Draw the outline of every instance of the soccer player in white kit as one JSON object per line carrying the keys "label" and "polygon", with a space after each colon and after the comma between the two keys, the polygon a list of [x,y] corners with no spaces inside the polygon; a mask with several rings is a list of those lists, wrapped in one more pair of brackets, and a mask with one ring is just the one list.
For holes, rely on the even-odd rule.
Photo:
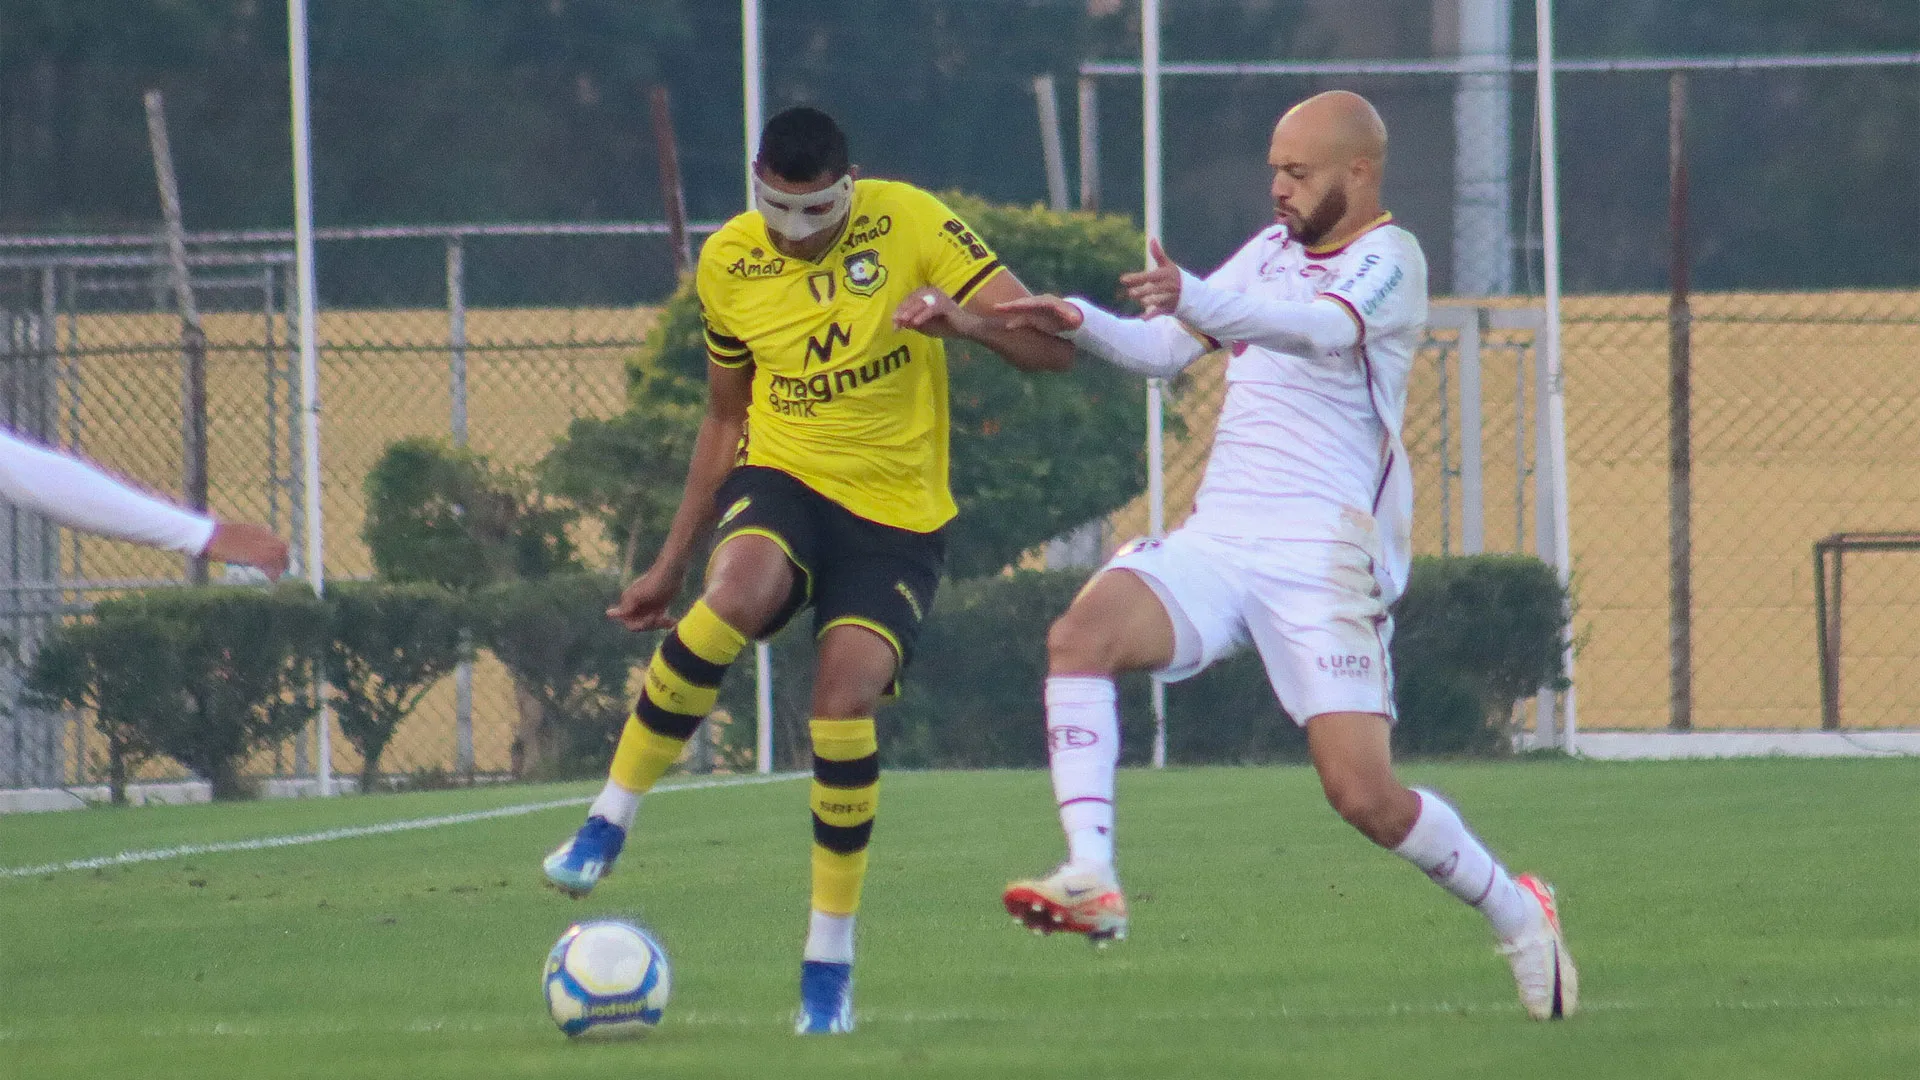
{"label": "soccer player in white kit", "polygon": [[1145,375],[1170,377],[1212,348],[1230,348],[1226,395],[1206,472],[1189,521],[1163,540],[1140,540],[1120,550],[1050,630],[1045,701],[1052,776],[1070,856],[1053,874],[1009,885],[1003,899],[1012,915],[1035,930],[1077,932],[1100,942],[1125,937],[1127,908],[1113,865],[1114,773],[1120,746],[1114,675],[1144,668],[1171,682],[1187,678],[1244,644],[1257,648],[1282,706],[1306,729],[1310,753],[1331,806],[1366,837],[1406,859],[1488,919],[1513,970],[1523,1005],[1534,1019],[1561,1018],[1577,1008],[1577,978],[1549,886],[1532,875],[1511,876],[1441,797],[1400,784],[1389,760],[1394,715],[1388,607],[1405,587],[1410,562],[1411,478],[1401,433],[1409,372],[1427,320],[1427,274],[1421,247],[1379,205],[1387,133],[1372,105],[1353,93],[1329,91],[1292,107],[1274,129],[1269,158],[1276,218],[1204,281],[1182,270],[1153,244],[1154,268],[1121,278],[1145,314],[1121,319],[1079,298],[1030,297],[999,305],[1019,323],[1070,337],[1081,350]]}
{"label": "soccer player in white kit", "polygon": [[81,530],[216,561],[252,565],[276,580],[288,568],[288,545],[270,531],[255,524],[221,521],[181,508],[130,487],[90,465],[0,430],[0,500]]}

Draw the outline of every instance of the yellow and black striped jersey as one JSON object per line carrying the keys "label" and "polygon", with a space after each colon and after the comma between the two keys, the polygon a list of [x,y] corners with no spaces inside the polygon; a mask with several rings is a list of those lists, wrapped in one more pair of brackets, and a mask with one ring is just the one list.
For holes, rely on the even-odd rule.
{"label": "yellow and black striped jersey", "polygon": [[936,197],[906,183],[859,179],[841,236],[817,262],[783,256],[770,242],[761,214],[750,210],[731,219],[703,245],[696,276],[710,358],[724,366],[755,365],[743,463],[778,468],[863,518],[920,533],[938,529],[957,513],[949,487],[949,390],[945,351],[941,340],[893,327],[892,312],[915,289],[932,284],[964,304],[1001,266],[991,249]]}

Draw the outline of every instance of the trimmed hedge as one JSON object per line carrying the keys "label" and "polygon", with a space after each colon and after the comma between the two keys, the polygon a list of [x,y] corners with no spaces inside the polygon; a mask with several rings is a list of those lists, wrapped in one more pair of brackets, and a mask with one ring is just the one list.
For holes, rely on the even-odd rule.
{"label": "trimmed hedge", "polygon": [[[101,602],[89,620],[66,626],[43,646],[29,676],[30,691],[42,707],[92,709],[115,754],[166,755],[209,782],[215,799],[244,797],[252,793],[240,769],[250,754],[299,732],[314,714],[313,663],[327,636],[325,608],[309,591],[291,584],[272,590],[232,587],[156,590]],[[125,758],[109,765],[115,788],[124,789]]]}
{"label": "trimmed hedge", "polygon": [[469,649],[464,635],[470,623],[465,598],[445,587],[424,583],[341,582],[327,589],[325,599],[329,624],[324,660],[335,716],[342,733],[362,755],[359,791],[373,791],[381,759],[396,731],[434,685],[456,668]]}
{"label": "trimmed hedge", "polygon": [[[1398,753],[1499,755],[1510,752],[1514,704],[1544,685],[1563,686],[1560,643],[1569,621],[1567,598],[1551,568],[1530,556],[1485,556],[1416,559],[1407,592],[1396,605],[1392,656],[1396,677],[1395,749]],[[1087,579],[1080,572],[1023,572],[948,585],[924,629],[919,655],[899,701],[883,710],[883,752],[892,764],[917,767],[1023,767],[1046,763],[1041,700],[1047,629]],[[1193,679],[1168,686],[1168,759],[1185,763],[1248,763],[1305,758],[1305,734],[1282,712],[1256,654],[1244,650]],[[1148,680],[1138,676],[1121,680],[1123,762],[1139,763],[1149,755],[1152,735]]]}
{"label": "trimmed hedge", "polygon": [[553,779],[603,774],[632,703],[629,681],[636,666],[645,663],[659,635],[631,633],[604,616],[621,593],[621,584],[611,577],[586,573],[500,583],[477,593],[473,600],[477,639],[511,671],[520,700],[520,723],[510,749],[515,777]]}
{"label": "trimmed hedge", "polygon": [[[381,750],[421,697],[460,658],[463,629],[507,664],[523,697],[514,751],[516,776],[597,775],[605,765],[631,703],[630,676],[649,654],[658,636],[629,634],[602,615],[620,589],[612,578],[582,574],[500,583],[467,599],[429,585],[341,584],[323,605],[302,587],[170,589],[105,601],[86,619],[65,626],[40,650],[29,676],[30,688],[45,707],[89,709],[110,743],[110,779],[117,790],[140,759],[165,754],[210,781],[220,799],[247,794],[239,768],[256,750],[299,732],[315,710],[310,691],[314,657],[325,654],[343,729],[367,759],[362,791],[371,789]],[[1393,740],[1399,753],[1502,755],[1510,750],[1513,706],[1543,685],[1564,686],[1560,645],[1569,622],[1568,601],[1551,568],[1528,556],[1416,559],[1407,593],[1396,606],[1392,652],[1400,717]],[[1046,762],[1042,700],[1046,631],[1085,583],[1085,573],[1028,571],[947,584],[925,626],[899,698],[881,709],[882,754],[895,767],[1040,767]],[[1253,763],[1304,758],[1305,736],[1281,711],[1256,654],[1244,652],[1168,690],[1168,760],[1185,763]],[[783,767],[805,767],[814,651],[809,616],[775,639],[777,753]],[[1124,763],[1142,763],[1151,751],[1150,680],[1135,674],[1120,680]],[[740,719],[753,716],[753,669],[750,660],[735,665],[722,688],[721,707]],[[731,761],[751,754],[753,723],[730,724],[721,752]]]}

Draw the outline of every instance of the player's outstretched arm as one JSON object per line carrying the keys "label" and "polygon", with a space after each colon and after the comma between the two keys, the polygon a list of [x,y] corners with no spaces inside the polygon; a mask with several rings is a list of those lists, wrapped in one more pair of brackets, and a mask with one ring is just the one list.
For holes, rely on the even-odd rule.
{"label": "player's outstretched arm", "polygon": [[288,555],[286,543],[263,527],[244,523],[220,523],[135,489],[87,463],[0,432],[0,499],[83,531],[219,561],[254,565],[275,579],[286,570]]}
{"label": "player's outstretched arm", "polygon": [[1192,329],[1217,341],[1238,341],[1305,358],[1316,359],[1332,349],[1350,346],[1359,341],[1362,331],[1358,314],[1345,302],[1324,297],[1306,302],[1273,300],[1214,285],[1182,269],[1168,257],[1156,240],[1149,245],[1154,267],[1121,277],[1131,296],[1150,313],[1172,314]]}
{"label": "player's outstretched arm", "polygon": [[998,304],[1030,294],[1012,273],[1002,267],[975,290],[962,307],[942,291],[930,286],[914,291],[895,312],[895,326],[939,337],[961,337],[978,342],[992,350],[1021,371],[1065,371],[1071,368],[1074,350],[1071,344],[1036,329],[1011,325],[997,310]]}
{"label": "player's outstretched arm", "polygon": [[735,465],[751,396],[753,365],[730,366],[709,363],[709,403],[696,440],[681,500],[661,549],[648,569],[630,584],[606,615],[632,631],[661,629],[673,624],[667,610],[682,584],[699,540],[713,524],[715,493]]}
{"label": "player's outstretched arm", "polygon": [[1080,349],[1127,370],[1152,377],[1166,378],[1178,373],[1204,353],[1211,343],[1203,342],[1177,320],[1165,316],[1141,319],[1123,318],[1078,297],[1064,299],[1048,294],[1005,301],[997,309],[1011,324],[1061,336]]}

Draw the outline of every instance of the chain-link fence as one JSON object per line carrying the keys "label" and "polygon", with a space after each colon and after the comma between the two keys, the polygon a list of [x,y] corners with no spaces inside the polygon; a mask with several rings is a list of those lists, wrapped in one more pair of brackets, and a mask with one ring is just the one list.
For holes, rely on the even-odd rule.
{"label": "chain-link fence", "polygon": [[[1810,727],[1820,723],[1811,544],[1828,534],[1920,528],[1920,440],[1907,386],[1920,339],[1920,56],[1864,16],[1828,42],[1860,55],[1564,61],[1558,76],[1566,450],[1581,725],[1656,728],[1673,718],[1669,535],[1675,523],[1668,339],[1670,74],[1685,69],[1693,276],[1688,517],[1693,724],[1700,727]],[[1540,310],[1542,212],[1526,7],[1462,0],[1415,6],[1310,1],[1289,21],[1262,5],[1211,0],[1170,10],[1163,109],[1166,238],[1174,257],[1199,270],[1216,264],[1270,212],[1264,151],[1274,117],[1309,93],[1342,87],[1367,94],[1393,131],[1386,202],[1425,245],[1439,301],[1410,392],[1407,439],[1417,469],[1416,545],[1422,554],[1538,549],[1542,417],[1532,315]],[[469,445],[510,466],[535,461],[570,418],[619,408],[622,366],[672,275],[666,238],[616,226],[574,230],[321,230],[321,447],[329,574],[367,575],[360,486],[367,466],[395,437],[465,430]],[[768,55],[767,106],[820,101],[845,122],[868,172],[1020,201],[1047,189],[1031,77],[1051,69],[1064,90],[1059,137],[1079,143],[1077,189],[1103,210],[1131,212],[1143,202],[1135,4],[1084,5],[915,6],[915,47],[891,57],[898,94],[872,95],[872,71],[850,63],[870,24],[833,5],[771,5],[768,38],[810,44]],[[182,488],[181,334],[156,243],[140,237],[0,249],[0,409],[13,427],[81,452],[163,492]],[[206,327],[212,505],[300,537],[302,483],[287,236],[231,233],[190,247]],[[21,642],[103,591],[184,580],[181,559],[68,534],[6,509],[0,629]],[[1912,725],[1920,715],[1920,648],[1899,555],[1851,562],[1837,666],[1847,682],[1846,727]],[[615,158],[581,157],[579,215],[603,204],[642,217],[626,188],[651,188],[641,125],[599,103],[613,83],[569,73],[548,142],[488,130],[495,116],[448,106],[458,128],[520,165],[548,149],[613,148]],[[475,675],[472,731],[457,720],[452,682],[439,688],[393,745],[390,769],[499,769],[510,737],[505,676],[485,664]],[[679,94],[690,202],[701,215],[738,202],[738,115],[704,90],[734,77],[705,71]],[[1167,525],[1184,520],[1209,446],[1225,369],[1211,357],[1170,387],[1165,461]],[[88,776],[75,726],[16,713],[0,718],[0,784]],[[1049,547],[1049,561],[1083,566],[1148,525],[1144,500]],[[385,189],[350,168],[322,185],[322,218],[419,185],[411,174]],[[548,213],[512,168],[500,168],[491,202],[451,213]],[[55,175],[52,137],[9,141],[15,176]],[[731,10],[689,7],[701,49],[738,31]],[[1612,49],[1605,17],[1568,11],[1579,53]],[[408,88],[459,98],[452,62],[411,72]],[[306,773],[305,741],[293,741],[258,771]],[[1694,27],[1676,49],[1709,52],[1743,44]],[[420,149],[421,175],[472,175],[438,163],[453,139]],[[360,71],[341,71],[335,102],[379,88]],[[335,132],[388,130],[336,103]],[[195,136],[182,134],[183,174],[196,190]],[[1038,47],[1067,39],[1089,59],[1071,82],[1077,58]],[[1388,59],[1275,62],[1300,55]]]}
{"label": "chain-link fence", "polygon": [[[506,305],[539,293],[544,283],[515,281],[571,240],[584,261],[604,258],[610,245],[626,245],[625,257],[672,261],[661,226],[596,226],[529,229],[331,230],[321,248],[322,265],[366,267],[347,293],[364,301],[379,272],[402,305],[325,305],[318,315],[321,497],[328,578],[367,577],[374,569],[364,541],[366,475],[388,444],[410,436],[446,436],[511,469],[535,464],[575,417],[613,415],[624,405],[628,362],[652,326],[653,309],[634,302],[584,306]],[[0,400],[8,427],[54,446],[71,449],[154,491],[178,493],[190,442],[183,434],[183,349],[165,257],[148,239],[101,237],[17,245],[0,255]],[[225,517],[261,521],[294,540],[296,573],[304,563],[303,462],[291,257],[274,235],[195,237],[189,273],[206,335],[206,453],[211,509]],[[83,535],[7,507],[0,579],[0,628],[27,658],[52,623],[124,589],[186,583],[181,557]],[[456,709],[456,679],[436,688],[396,736],[382,764],[386,772],[494,773],[507,769],[515,703],[505,670],[483,654],[472,675],[471,711]],[[41,715],[18,705],[21,664],[9,667],[0,717],[0,787],[96,781],[104,750],[82,717]],[[312,733],[262,754],[251,769],[261,775],[310,776]],[[427,283],[393,272],[409,260],[382,258],[381,244],[431,245],[443,253]],[[350,744],[335,738],[334,769],[347,774],[359,767]],[[590,561],[610,562],[594,529],[578,536]],[[468,305],[472,277],[492,306]],[[148,775],[175,775],[158,763]]]}
{"label": "chain-link fence", "polygon": [[[1804,728],[1821,723],[1812,554],[1814,541],[1835,532],[1911,530],[1920,520],[1920,420],[1911,383],[1920,348],[1920,292],[1833,292],[1813,294],[1710,294],[1693,298],[1691,439],[1694,722],[1699,727]],[[1567,431],[1584,724],[1597,727],[1655,727],[1667,724],[1669,459],[1667,409],[1669,323],[1666,297],[1572,298],[1566,308]],[[1853,677],[1846,727],[1911,727],[1920,721],[1920,686],[1902,678],[1920,658],[1920,637],[1907,617],[1920,596],[1891,569],[1899,559],[1862,560],[1846,600],[1852,632],[1845,660]]]}
{"label": "chain-link fence", "polygon": [[[1566,462],[1580,722],[1583,728],[1658,728],[1682,716],[1699,728],[1809,728],[1821,723],[1811,547],[1827,534],[1920,528],[1920,453],[1907,385],[1920,345],[1920,52],[1828,56],[1564,61],[1558,76]],[[1540,551],[1535,463],[1544,459],[1532,332],[1504,310],[1538,309],[1543,272],[1533,65],[1505,60],[1516,34],[1462,26],[1457,60],[1165,62],[1167,232],[1174,255],[1202,269],[1231,250],[1216,217],[1225,191],[1241,191],[1239,221],[1256,224],[1269,212],[1261,152],[1275,115],[1320,89],[1359,89],[1379,107],[1392,132],[1386,201],[1425,244],[1436,294],[1434,322],[1410,390],[1406,438],[1416,466],[1416,551],[1428,554],[1481,550]],[[1844,592],[1847,626],[1835,664],[1848,683],[1844,727],[1912,726],[1920,720],[1920,691],[1901,675],[1920,667],[1920,639],[1901,618],[1920,598],[1898,586],[1897,555],[1849,562],[1861,579]],[[1099,95],[1080,121],[1096,124],[1108,207],[1137,201],[1138,64],[1116,60],[1082,66]],[[1675,111],[1691,178],[1681,259],[1692,275],[1690,435],[1669,446],[1673,397],[1667,288],[1674,259],[1669,180]],[[1167,525],[1186,515],[1223,387],[1213,360],[1181,379],[1169,410],[1188,430],[1167,440]],[[1446,297],[1489,296],[1474,332],[1483,363],[1472,386],[1458,364],[1463,330]],[[1690,603],[1671,603],[1675,547],[1691,577]],[[1117,539],[1146,531],[1144,503],[1116,518]],[[1463,389],[1480,397],[1479,425],[1462,424]],[[1814,219],[1832,243],[1790,242]],[[1484,508],[1478,538],[1468,535],[1468,502]]]}

